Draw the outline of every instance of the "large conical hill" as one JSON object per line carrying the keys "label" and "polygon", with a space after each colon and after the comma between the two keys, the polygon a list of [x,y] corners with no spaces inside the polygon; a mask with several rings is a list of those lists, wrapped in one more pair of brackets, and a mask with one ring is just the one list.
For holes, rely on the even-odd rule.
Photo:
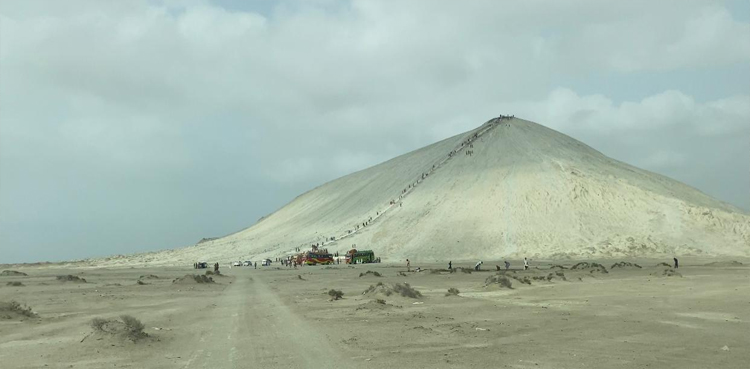
{"label": "large conical hill", "polygon": [[192,247],[152,255],[151,261],[230,260],[288,255],[297,247],[308,248],[311,243],[322,243],[331,251],[345,252],[353,245],[361,249],[372,249],[385,260],[469,260],[514,257],[599,257],[685,255],[728,255],[747,256],[750,252],[750,216],[743,211],[714,199],[678,181],[619,162],[570,137],[530,121],[514,118],[491,120],[474,130],[452,137],[369,168],[332,181],[303,194],[253,226],[231,235]]}

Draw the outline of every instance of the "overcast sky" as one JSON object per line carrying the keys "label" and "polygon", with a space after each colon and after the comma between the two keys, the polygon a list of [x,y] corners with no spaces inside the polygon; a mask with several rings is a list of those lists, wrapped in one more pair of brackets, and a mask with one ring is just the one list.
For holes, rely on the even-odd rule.
{"label": "overcast sky", "polygon": [[315,186],[477,126],[500,113],[514,114],[571,135],[616,159],[675,178],[745,210],[750,210],[750,1],[255,1],[7,1],[0,2],[0,262],[60,260],[179,247],[244,228]]}

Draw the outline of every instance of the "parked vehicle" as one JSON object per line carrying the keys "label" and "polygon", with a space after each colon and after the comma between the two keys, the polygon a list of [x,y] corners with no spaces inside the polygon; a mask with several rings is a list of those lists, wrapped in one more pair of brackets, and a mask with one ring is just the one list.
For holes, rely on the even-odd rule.
{"label": "parked vehicle", "polygon": [[237,267],[242,266],[242,263],[239,261],[234,261],[232,264],[232,266],[236,266]]}
{"label": "parked vehicle", "polygon": [[346,257],[346,264],[376,263],[377,261],[372,250],[362,250],[352,249],[347,252]]}
{"label": "parked vehicle", "polygon": [[208,268],[208,263],[204,261],[201,261],[197,263],[198,270],[199,269],[203,269]]}
{"label": "parked vehicle", "polygon": [[261,265],[264,266],[270,266],[272,262],[272,260],[270,259],[265,259],[267,260],[263,260]]}
{"label": "parked vehicle", "polygon": [[242,265],[245,266],[253,266],[253,265],[252,261],[244,261]]}
{"label": "parked vehicle", "polygon": [[305,264],[310,265],[316,265],[320,264],[327,265],[334,263],[333,255],[327,252],[327,250],[319,250],[315,252],[310,251],[305,253],[302,259]]}

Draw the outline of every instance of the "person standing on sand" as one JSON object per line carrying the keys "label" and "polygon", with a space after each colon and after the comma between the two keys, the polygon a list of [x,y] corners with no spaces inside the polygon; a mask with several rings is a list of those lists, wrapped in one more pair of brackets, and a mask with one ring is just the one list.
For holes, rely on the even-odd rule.
{"label": "person standing on sand", "polygon": [[475,266],[475,271],[479,271],[481,266],[483,263],[484,262],[480,260]]}
{"label": "person standing on sand", "polygon": [[508,270],[510,266],[510,264],[507,260],[503,263],[505,264],[505,269]]}
{"label": "person standing on sand", "polygon": [[257,262],[258,261],[254,262],[254,269],[257,269]]}
{"label": "person standing on sand", "polygon": [[674,268],[677,269],[679,265],[678,260],[676,257],[674,259],[673,257],[674,263]]}
{"label": "person standing on sand", "polygon": [[529,268],[529,266],[527,258],[524,258],[524,270],[528,270]]}
{"label": "person standing on sand", "polygon": [[450,270],[452,270],[452,261],[449,261],[448,268]]}
{"label": "person standing on sand", "polygon": [[408,269],[406,270],[410,272],[410,263],[409,259],[406,259],[407,268]]}

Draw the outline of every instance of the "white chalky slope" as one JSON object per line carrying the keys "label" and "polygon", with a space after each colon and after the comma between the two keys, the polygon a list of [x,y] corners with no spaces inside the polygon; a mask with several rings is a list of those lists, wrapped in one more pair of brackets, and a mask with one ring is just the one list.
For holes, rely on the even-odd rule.
{"label": "white chalky slope", "polygon": [[338,241],[325,243],[330,251],[346,251],[353,244],[362,249],[372,249],[385,260],[469,260],[514,257],[617,257],[624,256],[707,255],[750,256],[750,215],[675,180],[613,160],[575,139],[530,121],[515,118],[489,121],[475,130],[455,136],[372,167],[337,179],[303,194],[253,226],[231,235],[188,248],[138,255],[138,261],[162,263],[192,262],[196,260],[230,260],[288,255],[296,247],[325,241],[333,235]]}

